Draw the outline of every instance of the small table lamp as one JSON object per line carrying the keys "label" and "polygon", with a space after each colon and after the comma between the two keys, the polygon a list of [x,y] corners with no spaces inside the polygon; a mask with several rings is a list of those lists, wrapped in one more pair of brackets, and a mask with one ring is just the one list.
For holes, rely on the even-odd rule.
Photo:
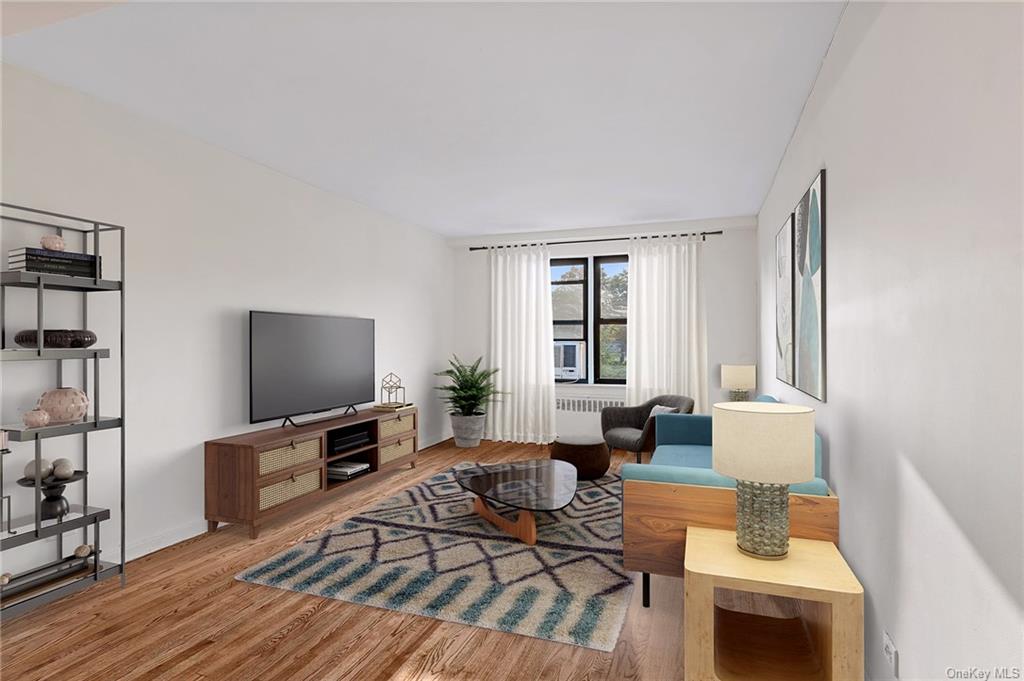
{"label": "small table lamp", "polygon": [[733,365],[721,364],[721,385],[723,389],[730,389],[730,401],[747,401],[750,391],[756,388],[756,365]]}
{"label": "small table lamp", "polygon": [[814,409],[792,404],[752,402],[724,402],[713,405],[712,433],[713,469],[718,473],[737,479],[737,545],[742,552],[760,558],[782,559],[788,554],[789,524],[789,484],[811,480],[814,476]]}

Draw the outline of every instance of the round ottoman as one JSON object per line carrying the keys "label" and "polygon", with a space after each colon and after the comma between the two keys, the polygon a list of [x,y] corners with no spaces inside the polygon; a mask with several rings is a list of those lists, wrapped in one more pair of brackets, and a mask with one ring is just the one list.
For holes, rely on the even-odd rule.
{"label": "round ottoman", "polygon": [[577,467],[577,478],[581,480],[592,480],[602,477],[608,471],[610,464],[610,452],[602,436],[565,436],[556,438],[550,449],[550,458],[565,461]]}

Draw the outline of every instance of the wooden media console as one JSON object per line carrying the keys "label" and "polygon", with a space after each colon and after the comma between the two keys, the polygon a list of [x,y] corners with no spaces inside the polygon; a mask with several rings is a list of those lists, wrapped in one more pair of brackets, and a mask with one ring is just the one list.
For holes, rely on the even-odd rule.
{"label": "wooden media console", "polygon": [[[257,538],[259,526],[280,515],[309,504],[322,503],[342,491],[378,478],[380,474],[406,464],[415,466],[418,448],[418,411],[413,409],[397,413],[369,411],[292,426],[277,427],[205,442],[205,516],[211,533],[222,522],[248,525],[250,538]],[[369,470],[348,480],[329,480],[326,466],[339,460],[368,463]],[[335,442],[366,434],[360,444],[335,452]]]}

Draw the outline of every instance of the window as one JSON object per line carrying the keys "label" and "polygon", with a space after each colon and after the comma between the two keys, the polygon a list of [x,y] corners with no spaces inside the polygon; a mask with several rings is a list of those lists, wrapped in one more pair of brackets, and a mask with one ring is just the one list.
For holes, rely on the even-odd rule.
{"label": "window", "polygon": [[628,284],[628,260],[626,256],[594,257],[595,276],[594,289],[594,334],[597,349],[594,360],[594,383],[625,383],[626,377],[627,300]]}
{"label": "window", "polygon": [[[554,334],[554,357],[556,382],[591,382],[588,377],[593,376],[593,383],[626,383],[626,307],[628,284],[628,258],[624,255],[587,258],[551,259],[551,280]],[[594,286],[588,286],[590,271],[594,272]],[[596,352],[588,352],[588,347],[596,347]]]}
{"label": "window", "polygon": [[586,349],[588,312],[587,285],[588,262],[586,258],[551,259],[551,284],[555,347],[554,356],[556,381],[565,382],[586,381],[588,361]]}

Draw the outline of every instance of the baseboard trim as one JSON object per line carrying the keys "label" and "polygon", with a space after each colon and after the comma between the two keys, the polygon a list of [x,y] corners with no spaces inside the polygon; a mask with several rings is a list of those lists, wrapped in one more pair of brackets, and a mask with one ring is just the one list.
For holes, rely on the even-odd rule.
{"label": "baseboard trim", "polygon": [[170,547],[193,538],[206,532],[207,528],[205,519],[200,518],[164,531],[140,541],[131,542],[126,545],[126,560],[131,561]]}

